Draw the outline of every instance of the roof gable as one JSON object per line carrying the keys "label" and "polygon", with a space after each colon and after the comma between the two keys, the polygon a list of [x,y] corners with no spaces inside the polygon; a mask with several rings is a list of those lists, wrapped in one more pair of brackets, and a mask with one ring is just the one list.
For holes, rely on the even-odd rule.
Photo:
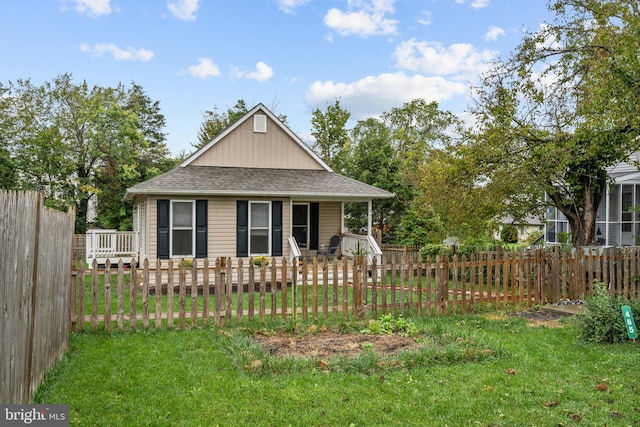
{"label": "roof gable", "polygon": [[[323,161],[296,135],[267,108],[262,104],[258,104],[216,137],[197,151],[179,166],[207,166],[257,168],[295,169],[325,170],[331,171],[330,167]],[[257,116],[260,120],[258,124],[266,124],[266,129],[254,130],[254,121]]]}

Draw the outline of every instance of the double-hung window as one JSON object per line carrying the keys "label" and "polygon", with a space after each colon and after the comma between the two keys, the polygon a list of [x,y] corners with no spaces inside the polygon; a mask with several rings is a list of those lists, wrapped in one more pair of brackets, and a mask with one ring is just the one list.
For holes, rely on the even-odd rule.
{"label": "double-hung window", "polygon": [[250,256],[261,255],[270,255],[271,251],[271,202],[261,202],[251,201],[249,205],[249,252]]}
{"label": "double-hung window", "polygon": [[195,216],[194,201],[171,201],[171,230],[170,234],[171,242],[170,244],[172,257],[192,257],[194,254],[194,248],[195,240],[194,236],[195,228]]}

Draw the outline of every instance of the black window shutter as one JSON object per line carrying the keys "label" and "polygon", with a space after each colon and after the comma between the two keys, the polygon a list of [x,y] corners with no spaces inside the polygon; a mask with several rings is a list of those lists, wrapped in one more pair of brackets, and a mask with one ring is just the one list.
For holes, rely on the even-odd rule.
{"label": "black window shutter", "polygon": [[282,256],[283,246],[283,240],[282,201],[272,201],[272,256]]}
{"label": "black window shutter", "polygon": [[248,241],[249,237],[248,222],[248,200],[237,200],[237,240],[236,244],[237,252],[236,257],[248,257]]}
{"label": "black window shutter", "polygon": [[206,258],[207,256],[208,243],[207,234],[208,212],[208,200],[196,200],[196,258]]}
{"label": "black window shutter", "polygon": [[157,202],[157,256],[161,259],[169,259],[169,244],[170,222],[170,201],[159,199]]}
{"label": "black window shutter", "polygon": [[310,203],[310,236],[309,249],[314,250],[318,250],[318,244],[319,236],[318,238],[319,230],[319,203]]}

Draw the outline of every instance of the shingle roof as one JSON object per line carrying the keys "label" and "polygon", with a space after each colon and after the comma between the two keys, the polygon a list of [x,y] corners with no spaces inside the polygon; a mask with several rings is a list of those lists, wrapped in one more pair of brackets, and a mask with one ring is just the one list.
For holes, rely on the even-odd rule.
{"label": "shingle roof", "polygon": [[223,195],[285,197],[303,197],[308,199],[359,200],[364,200],[393,197],[392,193],[333,172],[322,170],[305,170],[221,167],[215,166],[183,166],[138,184],[128,189],[124,198],[130,200],[136,195]]}

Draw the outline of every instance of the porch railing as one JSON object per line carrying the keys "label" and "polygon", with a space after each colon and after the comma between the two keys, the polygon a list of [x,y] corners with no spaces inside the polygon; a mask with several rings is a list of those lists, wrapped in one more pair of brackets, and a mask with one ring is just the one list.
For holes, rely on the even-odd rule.
{"label": "porch railing", "polygon": [[289,236],[288,240],[290,247],[290,262],[293,262],[294,257],[295,258],[300,259],[301,257],[301,251],[298,244],[296,238],[293,236]]}
{"label": "porch railing", "polygon": [[372,236],[351,234],[349,233],[345,233],[342,238],[341,247],[341,252],[343,256],[346,256],[351,259],[357,252],[366,253],[368,263],[372,264],[374,257],[379,265],[381,261],[381,257],[383,253],[376,241]]}
{"label": "porch railing", "polygon": [[86,261],[90,264],[95,260],[100,264],[104,264],[108,258],[112,264],[117,264],[119,259],[128,260],[134,258],[138,259],[139,241],[139,233],[133,231],[119,232],[115,230],[99,230],[95,229],[87,231],[85,236],[86,254]]}

